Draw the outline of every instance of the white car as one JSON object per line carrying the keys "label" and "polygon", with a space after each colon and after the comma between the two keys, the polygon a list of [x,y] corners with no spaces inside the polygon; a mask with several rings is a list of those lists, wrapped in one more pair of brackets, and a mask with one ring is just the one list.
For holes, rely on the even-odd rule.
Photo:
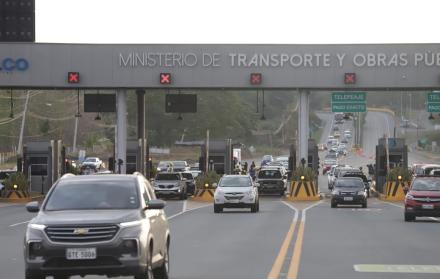
{"label": "white car", "polygon": [[352,134],[350,130],[346,130],[345,132],[344,130],[344,137],[350,139],[348,138],[352,138]]}
{"label": "white car", "polygon": [[259,211],[259,198],[257,184],[253,182],[251,177],[248,175],[224,175],[219,181],[218,185],[213,185],[214,187],[217,186],[214,195],[214,212],[218,213],[222,212],[224,208],[250,208],[252,213],[255,213]]}
{"label": "white car", "polygon": [[103,165],[102,159],[101,161],[98,157],[87,157],[81,165],[82,167],[86,167],[89,166],[95,168],[96,170],[100,169]]}

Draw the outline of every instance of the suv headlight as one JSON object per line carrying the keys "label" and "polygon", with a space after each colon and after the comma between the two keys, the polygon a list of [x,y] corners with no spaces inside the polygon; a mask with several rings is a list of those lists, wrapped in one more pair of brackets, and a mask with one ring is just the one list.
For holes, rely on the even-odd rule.
{"label": "suv headlight", "polygon": [[359,191],[358,190],[357,195],[364,195],[365,193],[365,191]]}
{"label": "suv headlight", "polygon": [[36,224],[30,223],[32,224],[28,224],[28,228],[29,228],[42,231],[46,228],[46,226],[41,224]]}
{"label": "suv headlight", "polygon": [[408,200],[414,200],[414,197],[412,195],[408,194],[406,196],[407,201]]}
{"label": "suv headlight", "polygon": [[134,221],[128,222],[124,222],[119,224],[121,228],[125,228],[138,226],[142,224],[142,221],[138,220]]}
{"label": "suv headlight", "polygon": [[333,191],[332,194],[335,195],[339,195],[339,191]]}
{"label": "suv headlight", "polygon": [[215,195],[218,195],[223,196],[224,193],[222,189],[218,188],[217,188],[215,192]]}

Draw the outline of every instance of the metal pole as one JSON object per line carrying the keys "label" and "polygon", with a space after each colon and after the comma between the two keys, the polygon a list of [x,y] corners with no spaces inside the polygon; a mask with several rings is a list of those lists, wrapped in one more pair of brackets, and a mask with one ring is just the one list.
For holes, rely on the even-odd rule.
{"label": "metal pole", "polygon": [[126,174],[126,162],[127,128],[127,110],[126,99],[127,95],[126,91],[121,89],[116,91],[117,105],[117,151],[115,160],[116,162],[120,159],[123,161],[119,168],[121,174]]}
{"label": "metal pole", "polygon": [[18,148],[18,155],[22,155],[23,143],[23,138],[25,121],[27,109],[28,104],[30,96],[30,92],[28,89],[27,93],[24,110],[23,113],[21,126],[19,139]]}
{"label": "metal pole", "polygon": [[298,160],[300,161],[302,158],[307,159],[308,147],[309,125],[309,91],[299,90],[299,105],[298,116],[299,148],[298,147],[299,153]]}
{"label": "metal pole", "polygon": [[74,154],[77,150],[76,148],[77,142],[77,134],[79,121],[79,117],[75,117],[75,126],[74,131],[73,148],[73,149]]}
{"label": "metal pole", "polygon": [[146,160],[145,155],[146,157],[145,147],[146,149],[145,142],[145,90],[136,90],[137,98],[137,134],[138,140],[141,140],[140,147],[141,147],[141,151],[138,155],[141,157],[139,161],[140,166],[139,167],[138,171],[139,171],[144,175],[146,175],[145,168],[146,170]]}
{"label": "metal pole", "polygon": [[207,129],[206,136],[206,145],[205,143],[206,148],[205,152],[206,156],[205,161],[205,172],[208,172],[209,171],[208,166],[209,168],[209,145],[210,135],[210,131],[211,130]]}

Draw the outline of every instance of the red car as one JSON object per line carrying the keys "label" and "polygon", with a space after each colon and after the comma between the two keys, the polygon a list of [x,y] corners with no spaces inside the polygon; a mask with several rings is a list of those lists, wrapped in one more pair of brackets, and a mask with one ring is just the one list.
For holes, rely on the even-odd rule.
{"label": "red car", "polygon": [[411,184],[410,188],[406,195],[405,200],[405,211],[404,215],[405,217],[405,221],[414,221],[418,217],[440,217],[440,177],[427,176],[423,177],[416,177]]}

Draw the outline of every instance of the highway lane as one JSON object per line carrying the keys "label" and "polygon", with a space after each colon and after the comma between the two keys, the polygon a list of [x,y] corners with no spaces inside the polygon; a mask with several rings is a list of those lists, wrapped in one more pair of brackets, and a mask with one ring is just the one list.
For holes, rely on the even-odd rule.
{"label": "highway lane", "polygon": [[380,273],[362,273],[354,271],[354,265],[374,264],[391,265],[437,265],[438,261],[436,244],[440,230],[440,224],[430,219],[421,219],[415,223],[408,223],[403,221],[403,209],[393,205],[385,203],[374,198],[369,198],[369,208],[363,209],[355,206],[332,209],[328,199],[308,211],[305,227],[301,264],[298,277],[302,279],[329,278],[371,279],[376,278],[439,278],[439,274]]}

